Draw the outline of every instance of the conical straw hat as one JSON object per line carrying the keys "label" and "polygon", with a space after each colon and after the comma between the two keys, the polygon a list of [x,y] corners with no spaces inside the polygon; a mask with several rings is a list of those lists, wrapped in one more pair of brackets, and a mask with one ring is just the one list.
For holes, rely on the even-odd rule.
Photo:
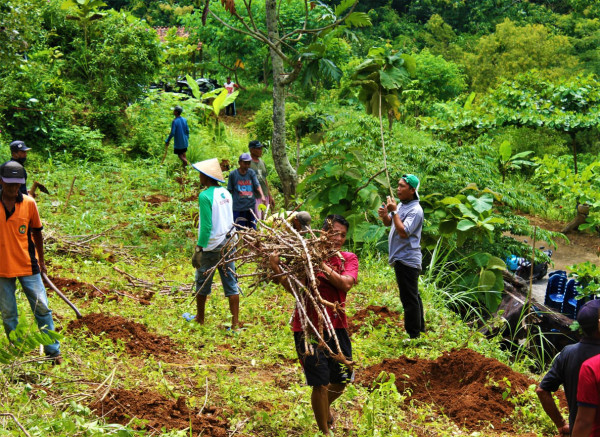
{"label": "conical straw hat", "polygon": [[192,167],[196,170],[209,177],[219,182],[223,183],[225,182],[224,177],[217,158],[210,159],[192,164]]}

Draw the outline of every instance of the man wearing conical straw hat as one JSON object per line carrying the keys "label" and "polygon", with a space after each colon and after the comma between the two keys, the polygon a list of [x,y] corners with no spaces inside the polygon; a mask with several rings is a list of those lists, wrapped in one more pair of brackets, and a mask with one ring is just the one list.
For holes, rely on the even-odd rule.
{"label": "man wearing conical straw hat", "polygon": [[[233,201],[230,193],[218,184],[225,182],[218,160],[214,158],[192,164],[193,169],[199,171],[201,184],[208,189],[201,192],[199,196],[199,225],[197,246],[191,262],[196,269],[195,281],[196,285],[197,315],[195,321],[204,325],[206,301],[211,292],[211,288],[214,271],[207,276],[204,274],[212,269],[219,262],[222,257],[221,251],[228,239],[228,234],[233,226]],[[225,294],[229,301],[229,307],[232,315],[231,329],[236,329],[238,325],[239,303],[239,290],[233,261],[218,267]]]}

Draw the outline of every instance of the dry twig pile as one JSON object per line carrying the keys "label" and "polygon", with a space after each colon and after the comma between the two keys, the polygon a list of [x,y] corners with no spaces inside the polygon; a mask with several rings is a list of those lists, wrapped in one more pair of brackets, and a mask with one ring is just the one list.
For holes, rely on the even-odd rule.
{"label": "dry twig pile", "polygon": [[[296,302],[296,307],[304,334],[306,350],[309,355],[314,354],[314,346],[310,339],[317,339],[318,347],[325,349],[331,357],[351,367],[352,363],[340,352],[334,353],[326,343],[326,339],[333,338],[339,352],[341,349],[329,315],[326,308],[330,308],[334,313],[342,314],[345,310],[338,302],[330,302],[322,298],[317,288],[318,282],[317,274],[321,272],[320,265],[333,256],[341,256],[337,250],[333,248],[327,232],[309,229],[310,237],[306,239],[285,220],[276,218],[271,225],[257,219],[257,231],[240,227],[222,249],[222,257],[217,265],[205,273],[206,276],[213,274],[219,266],[223,266],[232,261],[236,263],[236,269],[247,263],[255,264],[254,272],[249,274],[236,274],[237,277],[251,277],[256,278],[249,287],[252,293],[258,285],[280,277],[286,282]],[[273,255],[278,255],[280,259],[280,266],[283,272],[276,275],[271,268],[269,259]]]}

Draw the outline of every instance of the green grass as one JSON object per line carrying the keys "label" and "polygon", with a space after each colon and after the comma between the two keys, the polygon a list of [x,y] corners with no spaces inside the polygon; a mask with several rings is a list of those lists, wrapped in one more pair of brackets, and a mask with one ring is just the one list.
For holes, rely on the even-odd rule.
{"label": "green grass", "polygon": [[[183,312],[196,312],[191,294],[177,290],[193,283],[193,270],[189,262],[197,233],[192,220],[197,208],[196,202],[183,199],[198,193],[197,173],[189,169],[188,183],[182,187],[176,182],[173,162],[161,167],[154,159],[73,166],[54,161],[29,168],[30,175],[48,186],[52,195],[39,195],[38,204],[47,235],[74,236],[107,232],[92,243],[97,248],[84,256],[59,252],[57,243],[46,246],[50,276],[76,279],[109,290],[131,291],[125,278],[114,270],[114,266],[136,277],[157,283],[168,279],[173,291],[156,294],[149,307],[122,296],[119,300],[75,299],[83,314],[102,312],[145,324],[150,332],[171,337],[180,352],[181,362],[167,362],[157,358],[142,359],[128,356],[122,344],[115,345],[103,336],[91,336],[83,331],[68,333],[65,328],[75,315],[54,293],[49,293],[57,327],[65,336],[61,346],[66,364],[55,368],[28,360],[37,353],[0,368],[0,410],[12,413],[31,435],[51,437],[55,436],[146,435],[150,433],[110,424],[94,416],[88,407],[94,389],[114,371],[112,388],[151,389],[171,399],[185,395],[189,406],[200,409],[204,403],[208,384],[208,404],[223,408],[223,416],[244,435],[271,436],[313,436],[318,434],[310,406],[310,389],[303,384],[303,376],[296,358],[288,322],[293,308],[293,299],[271,283],[241,298],[241,317],[245,329],[238,335],[230,335],[224,328],[229,322],[228,306],[220,287],[215,290],[207,305],[207,324],[202,327],[181,318]],[[451,348],[468,347],[508,364],[509,357],[494,340],[487,340],[445,307],[445,297],[431,283],[421,282],[429,331],[422,346],[402,343],[407,334],[391,326],[366,326],[353,339],[355,358],[360,368],[403,355],[432,359]],[[360,386],[350,386],[334,406],[349,435],[364,436],[380,435],[401,436],[415,435],[417,429],[432,435],[471,435],[423,405],[406,408],[404,395],[388,384],[372,391]],[[361,257],[360,282],[349,294],[349,315],[370,304],[383,305],[402,313],[393,273],[382,256],[374,253]],[[539,432],[549,426],[543,415],[533,415],[539,405],[532,394],[520,403],[528,416],[517,426]],[[4,416],[0,421],[5,435],[20,436],[16,423]],[[33,318],[23,296],[19,293],[19,313],[31,323]],[[143,199],[160,194],[171,199],[153,206]],[[162,436],[185,436],[188,432],[163,431]],[[101,246],[114,248],[114,264]],[[76,175],[74,189],[66,205],[71,182]],[[0,338],[0,348],[8,343],[4,337]],[[517,363],[515,369],[526,369]]]}

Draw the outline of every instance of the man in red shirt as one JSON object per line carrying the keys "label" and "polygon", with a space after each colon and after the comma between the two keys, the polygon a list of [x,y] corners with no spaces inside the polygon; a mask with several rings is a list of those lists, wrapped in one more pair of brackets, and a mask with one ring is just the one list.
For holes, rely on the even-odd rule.
{"label": "man in red shirt", "polygon": [[[312,387],[311,404],[319,430],[327,436],[333,423],[333,417],[330,409],[331,405],[343,392],[347,383],[353,381],[354,374],[351,368],[337,361],[324,349],[316,347],[312,355],[307,354],[305,342],[315,340],[305,338],[297,308],[292,323],[297,354],[304,370],[308,385]],[[323,299],[333,303],[338,303],[341,311],[328,307],[326,308],[340,346],[338,350],[334,337],[326,337],[325,341],[334,354],[341,352],[348,361],[352,361],[352,351],[351,342],[347,331],[348,325],[345,310],[347,292],[356,284],[358,276],[358,257],[352,252],[339,252],[334,256],[322,263],[317,274],[319,292]],[[327,233],[333,248],[340,250],[345,242],[349,224],[341,215],[331,215],[326,218],[323,228]],[[276,253],[270,259],[270,266],[277,275],[282,273],[279,257]],[[308,316],[315,327],[317,322],[316,314],[311,306],[307,304]],[[289,285],[284,276],[278,276],[276,280],[290,292]]]}
{"label": "man in red shirt", "polygon": [[[572,432],[572,437],[600,437],[600,355],[596,355],[584,361],[580,369],[577,390],[577,414]],[[593,312],[597,326],[600,321],[600,311],[597,305],[593,305],[597,301],[592,301],[587,303],[580,309],[579,314],[583,311]]]}
{"label": "man in red shirt", "polygon": [[[18,310],[15,294],[17,277],[21,285],[41,331],[54,330],[52,312],[48,307],[48,300],[40,272],[46,272],[43,247],[42,225],[34,199],[20,192],[21,185],[25,182],[23,166],[15,161],[8,161],[0,170],[1,197],[0,218],[0,285],[0,311],[7,336],[18,326]],[[60,364],[62,360],[60,356],[59,344],[56,340],[54,344],[44,346],[45,354],[56,364]]]}

